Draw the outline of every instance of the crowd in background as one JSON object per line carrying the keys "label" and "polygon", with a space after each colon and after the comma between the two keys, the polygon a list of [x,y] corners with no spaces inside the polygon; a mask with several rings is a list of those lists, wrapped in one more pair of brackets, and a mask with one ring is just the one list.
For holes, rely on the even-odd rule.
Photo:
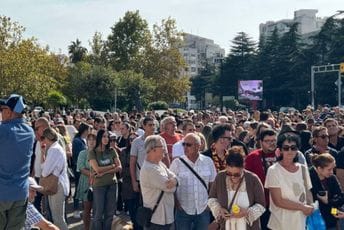
{"label": "crowd in background", "polygon": [[[344,112],[341,108],[325,106],[315,110],[309,107],[301,111],[293,110],[284,112],[266,111],[191,111],[179,112],[171,110],[158,114],[153,111],[129,113],[123,112],[108,113],[73,111],[35,114],[28,112],[24,115],[35,134],[30,165],[30,174],[38,183],[41,178],[53,174],[58,176],[59,184],[57,193],[53,195],[43,195],[38,192],[32,203],[39,212],[61,229],[67,229],[65,206],[66,199],[73,197],[74,218],[83,218],[84,229],[111,229],[112,217],[126,212],[131,218],[134,229],[143,229],[136,221],[137,209],[142,205],[152,209],[157,205],[149,226],[144,226],[145,229],[207,229],[213,227],[213,229],[288,229],[291,225],[297,229],[305,229],[307,216],[314,212],[314,202],[317,201],[327,229],[343,229],[341,208],[344,203],[342,188],[344,184]],[[71,194],[71,183],[75,183],[75,193]],[[337,213],[333,213],[333,208],[339,209]],[[94,193],[90,198],[90,187]]]}

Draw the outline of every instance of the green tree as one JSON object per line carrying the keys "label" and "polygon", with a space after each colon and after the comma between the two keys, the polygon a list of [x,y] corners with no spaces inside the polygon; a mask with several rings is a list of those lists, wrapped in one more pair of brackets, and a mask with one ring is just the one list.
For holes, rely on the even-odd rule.
{"label": "green tree", "polygon": [[67,100],[65,96],[60,92],[55,90],[53,90],[48,93],[47,102],[48,108],[53,108],[57,109],[61,107],[61,106],[65,106],[67,104]]}
{"label": "green tree", "polygon": [[217,89],[215,93],[221,97],[226,95],[229,96],[236,96],[238,90],[237,88],[239,80],[243,80],[256,79],[254,66],[256,61],[256,43],[244,32],[239,32],[237,36],[236,35],[232,41],[233,45],[231,46],[229,55],[223,61],[220,72],[214,80],[215,88]]}
{"label": "green tree", "polygon": [[154,24],[153,29],[153,46],[149,48],[144,64],[144,69],[143,73],[146,78],[151,80],[156,87],[153,93],[155,101],[162,100],[169,103],[177,101],[181,102],[185,100],[185,96],[190,87],[189,77],[182,74],[186,66],[185,62],[179,51],[182,43],[182,33],[177,30],[175,20],[169,18],[166,20],[162,20],[161,25]]}
{"label": "green tree", "polygon": [[99,32],[95,32],[95,33],[92,38],[92,39],[89,43],[91,50],[89,54],[89,62],[96,65],[107,65],[108,62],[107,57],[107,53],[105,41],[102,38],[102,34]]}
{"label": "green tree", "polygon": [[117,89],[121,102],[120,107],[121,107],[127,110],[131,110],[135,107],[138,111],[142,111],[144,107],[151,101],[152,101],[154,89],[155,87],[150,80],[145,78],[143,74],[137,73],[133,71],[122,71],[117,74],[118,84],[118,89]]}
{"label": "green tree", "polygon": [[87,50],[85,47],[81,46],[81,41],[78,39],[75,40],[77,41],[73,41],[72,40],[71,45],[68,46],[68,51],[70,56],[69,56],[72,63],[76,63],[81,61],[85,59],[86,58]]}
{"label": "green tree", "polygon": [[66,69],[58,56],[50,53],[45,49],[42,48],[32,40],[21,40],[16,46],[11,46],[7,49],[1,51],[0,60],[0,86],[2,95],[7,95],[14,92],[24,95],[27,101],[32,103],[43,104],[46,100],[49,91],[53,89],[59,89],[64,83],[66,75]]}
{"label": "green tree", "polygon": [[69,98],[73,104],[80,106],[81,104],[85,104],[85,100],[93,109],[100,110],[104,110],[111,109],[115,102],[115,89],[117,86],[116,74],[110,67],[106,67],[97,65],[93,65],[89,63],[83,62],[79,62],[75,65],[69,69],[68,83],[64,89],[66,94]]}
{"label": "green tree", "polygon": [[22,39],[22,35],[25,30],[26,29],[17,22],[13,22],[10,17],[8,17],[0,15],[0,50],[6,49],[12,46],[16,46]]}
{"label": "green tree", "polygon": [[132,12],[132,11],[126,12],[124,17],[119,20],[111,29],[111,33],[108,37],[106,44],[110,62],[111,66],[117,71],[128,70],[133,70],[137,72],[141,72],[141,68],[147,47],[149,47],[151,43],[151,35],[148,27],[148,23],[139,15],[139,11]]}

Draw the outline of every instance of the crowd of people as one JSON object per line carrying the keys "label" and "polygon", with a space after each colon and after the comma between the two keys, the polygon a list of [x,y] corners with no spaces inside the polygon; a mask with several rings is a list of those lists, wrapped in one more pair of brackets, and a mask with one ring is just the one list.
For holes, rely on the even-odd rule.
{"label": "crowd of people", "polygon": [[[74,218],[83,218],[83,229],[111,229],[113,217],[125,212],[129,215],[135,229],[175,229],[180,230],[197,229],[266,229],[281,230],[291,228],[306,229],[306,218],[314,212],[317,202],[327,229],[344,229],[343,217],[344,195],[342,189],[344,185],[344,112],[341,108],[324,106],[317,109],[309,107],[301,111],[276,112],[272,111],[188,111],[184,112],[168,111],[158,114],[153,111],[128,113],[124,112],[105,113],[74,111],[34,114],[25,110],[25,102],[21,95],[11,95],[8,99],[1,101],[0,145],[2,145],[0,167],[0,229],[19,229],[25,225],[26,230],[36,226],[46,229],[68,229],[65,208],[67,199],[73,199]],[[136,217],[140,206],[154,210],[148,224],[141,227]],[[49,194],[41,182],[52,175],[58,180],[56,191]],[[70,185],[74,183],[76,191],[72,194]]]}

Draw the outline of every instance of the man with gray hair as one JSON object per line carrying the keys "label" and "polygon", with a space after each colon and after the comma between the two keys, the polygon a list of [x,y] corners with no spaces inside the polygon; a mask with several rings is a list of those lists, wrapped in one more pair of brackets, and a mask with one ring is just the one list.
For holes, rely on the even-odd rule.
{"label": "man with gray hair", "polygon": [[199,136],[193,133],[189,133],[184,138],[183,144],[185,155],[175,159],[170,166],[170,170],[176,174],[179,184],[176,195],[177,200],[176,207],[177,208],[176,215],[176,229],[189,229],[206,230],[209,223],[210,217],[209,211],[207,210],[208,190],[215,179],[216,171],[214,164],[211,158],[200,153],[201,140]]}
{"label": "man with gray hair", "polygon": [[176,131],[176,121],[174,117],[173,116],[169,116],[162,119],[161,124],[161,133],[160,135],[165,139],[167,146],[168,154],[170,163],[172,160],[172,148],[174,144],[182,139],[182,135],[178,133],[174,132]]}
{"label": "man with gray hair", "polygon": [[143,206],[152,209],[157,203],[161,193],[163,192],[161,199],[151,219],[151,226],[147,229],[169,229],[174,221],[174,193],[178,184],[175,174],[167,168],[165,164],[161,162],[165,153],[165,141],[160,135],[151,135],[145,139],[144,147],[147,154],[141,169],[140,176],[141,187],[143,202]]}

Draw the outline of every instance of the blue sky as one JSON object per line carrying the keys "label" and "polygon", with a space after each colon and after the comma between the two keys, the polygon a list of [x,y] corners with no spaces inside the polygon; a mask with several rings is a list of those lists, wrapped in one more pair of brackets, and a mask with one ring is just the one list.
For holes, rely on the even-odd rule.
{"label": "blue sky", "polygon": [[342,0],[226,0],[0,0],[0,15],[10,16],[13,21],[17,21],[26,28],[25,37],[35,36],[41,45],[48,45],[52,51],[57,52],[67,53],[67,46],[78,38],[82,41],[82,45],[88,47],[88,42],[96,31],[101,32],[104,39],[110,32],[110,28],[129,10],[139,10],[141,17],[147,20],[150,26],[169,17],[176,19],[178,29],[182,31],[195,34],[212,39],[227,51],[230,46],[230,42],[238,32],[243,31],[249,34],[254,40],[258,40],[259,32],[259,24],[270,20],[274,21],[287,18],[293,18],[294,10],[305,9],[318,9],[317,17],[331,16],[338,10],[344,10]]}

